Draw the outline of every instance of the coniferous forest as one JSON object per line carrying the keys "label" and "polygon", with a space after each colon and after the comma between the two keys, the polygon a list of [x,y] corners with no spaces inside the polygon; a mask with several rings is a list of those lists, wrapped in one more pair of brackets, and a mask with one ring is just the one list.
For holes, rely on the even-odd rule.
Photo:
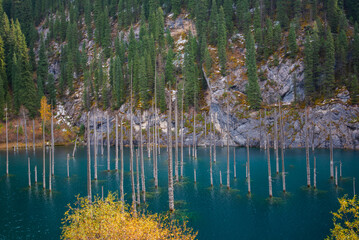
{"label": "coniferous forest", "polygon": [[[0,200],[0,206],[35,197],[46,206],[52,201],[61,207],[70,202],[68,210],[54,208],[57,216],[43,224],[57,225],[47,232],[43,229],[31,229],[33,219],[14,235],[0,227],[0,236],[11,237],[30,236],[34,239],[51,239],[50,235],[63,239],[316,239],[358,239],[358,201],[355,194],[355,177],[358,173],[359,119],[359,1],[355,0],[0,0],[0,150],[0,171],[7,173],[0,181],[0,195],[10,196],[14,188],[10,183],[19,178],[28,183],[28,196],[22,196],[25,190],[17,194],[18,199]],[[11,226],[17,213],[32,214],[13,205],[13,211],[0,216],[0,225]],[[299,232],[292,232],[288,223],[299,220]],[[46,219],[39,210],[33,218],[40,223]],[[56,198],[65,192],[72,197],[60,202]],[[301,213],[312,212],[311,216],[302,216],[290,206],[296,206]],[[242,213],[247,223],[233,216]],[[243,229],[228,231],[237,225],[244,225]],[[229,224],[222,226],[218,219],[226,219]],[[22,229],[30,229],[39,233],[33,235]],[[250,228],[261,224],[260,231]]]}

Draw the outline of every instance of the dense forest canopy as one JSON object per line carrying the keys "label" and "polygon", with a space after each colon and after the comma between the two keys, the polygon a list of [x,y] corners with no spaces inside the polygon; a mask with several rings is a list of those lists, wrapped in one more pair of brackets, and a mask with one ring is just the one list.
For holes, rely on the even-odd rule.
{"label": "dense forest canopy", "polygon": [[[222,76],[226,76],[229,72],[227,54],[229,38],[238,32],[245,36],[246,62],[248,81],[246,91],[248,102],[253,109],[261,108],[262,101],[261,94],[258,82],[261,74],[257,67],[270,57],[277,59],[279,54],[278,48],[284,45],[286,50],[282,57],[301,60],[304,64],[305,103],[312,104],[318,99],[334,97],[336,88],[344,86],[350,90],[353,104],[358,103],[359,39],[359,27],[357,23],[359,12],[359,3],[354,0],[156,0],[64,0],[2,0],[0,6],[0,109],[7,107],[15,115],[23,107],[27,109],[31,117],[36,117],[42,96],[46,95],[50,104],[55,105],[60,100],[82,89],[83,110],[88,110],[94,104],[105,109],[109,108],[117,109],[128,100],[129,84],[132,78],[135,97],[136,108],[149,109],[154,101],[154,95],[157,94],[157,103],[162,112],[166,110],[165,89],[170,86],[179,90],[179,95],[184,94],[184,108],[199,106],[207,86],[204,77],[204,72],[209,76],[216,61],[209,52],[209,46],[217,48],[218,62]],[[174,19],[182,13],[188,13],[195,24],[195,30],[186,34],[187,42],[185,47],[183,64],[178,66],[173,62],[178,56],[170,30],[165,27],[165,20],[170,15]],[[49,65],[54,62],[59,62],[60,68],[59,75],[49,71]],[[89,43],[92,39],[94,43],[92,50],[90,57]],[[49,56],[56,56],[50,61]]]}

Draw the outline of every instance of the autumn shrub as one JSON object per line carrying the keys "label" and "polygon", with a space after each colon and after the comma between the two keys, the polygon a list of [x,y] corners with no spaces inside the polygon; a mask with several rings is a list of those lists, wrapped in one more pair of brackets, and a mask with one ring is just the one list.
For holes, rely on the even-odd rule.
{"label": "autumn shrub", "polygon": [[186,226],[186,222],[180,224],[178,221],[169,219],[168,215],[150,214],[143,212],[134,212],[126,205],[119,201],[116,194],[111,193],[103,200],[99,197],[95,197],[95,199],[91,204],[87,198],[77,197],[77,201],[74,206],[69,205],[62,222],[63,225],[61,239],[85,239],[89,240],[94,239],[109,239],[113,240],[120,239],[129,239],[138,240],[142,239],[157,240],[169,239],[176,240],[191,240],[196,238],[197,233],[194,233],[192,229]]}
{"label": "autumn shrub", "polygon": [[330,230],[331,235],[327,237],[327,240],[335,239],[340,240],[359,240],[359,202],[355,196],[351,199],[346,196],[339,199],[340,207],[337,212],[333,212],[333,218],[334,228]]}

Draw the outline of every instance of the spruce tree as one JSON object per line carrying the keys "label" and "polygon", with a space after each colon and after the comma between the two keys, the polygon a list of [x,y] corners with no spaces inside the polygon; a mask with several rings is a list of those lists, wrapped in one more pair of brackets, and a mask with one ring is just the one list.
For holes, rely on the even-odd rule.
{"label": "spruce tree", "polygon": [[297,42],[296,41],[296,37],[295,26],[292,22],[290,25],[290,29],[288,37],[290,53],[290,57],[293,58],[295,58],[298,50]]}
{"label": "spruce tree", "polygon": [[260,88],[258,82],[257,70],[256,61],[255,44],[253,35],[249,32],[246,39],[246,64],[248,80],[247,89],[247,95],[248,101],[252,109],[259,109],[261,105],[261,97]]}
{"label": "spruce tree", "polygon": [[225,16],[226,27],[228,35],[232,35],[231,34],[233,30],[233,14],[234,16],[233,7],[233,1],[231,0],[224,0],[223,6],[224,10]]}
{"label": "spruce tree", "polygon": [[219,15],[218,30],[218,48],[219,60],[221,69],[221,73],[223,76],[226,75],[226,67],[227,59],[226,52],[227,38],[227,34],[225,22],[224,11],[222,6],[220,9]]}
{"label": "spruce tree", "polygon": [[359,86],[358,79],[356,75],[357,74],[354,74],[351,79],[351,100],[352,104],[358,104],[359,102]]}
{"label": "spruce tree", "polygon": [[[0,110],[1,108],[0,115],[0,119],[4,118],[3,117],[3,111],[5,104],[5,94],[6,88],[5,84],[7,83],[6,78],[5,59],[4,43],[0,35]],[[0,12],[1,14],[1,10]],[[0,17],[1,19],[1,15]]]}
{"label": "spruce tree", "polygon": [[337,40],[337,47],[336,51],[337,55],[337,62],[336,66],[337,72],[337,76],[341,79],[345,79],[346,77],[347,56],[348,46],[347,38],[346,34],[344,30],[341,30]]}
{"label": "spruce tree", "polygon": [[172,86],[173,86],[175,82],[174,69],[173,62],[174,58],[174,54],[172,49],[169,49],[167,55],[165,69],[165,75],[166,83],[169,82],[170,82]]}
{"label": "spruce tree", "polygon": [[45,86],[47,82],[48,78],[48,66],[47,57],[44,40],[42,38],[39,53],[39,59],[37,73],[37,84],[39,100],[40,101],[45,92]]}
{"label": "spruce tree", "polygon": [[209,19],[207,29],[208,27],[208,33],[210,44],[216,45],[215,44],[217,43],[218,29],[218,25],[219,21],[218,16],[218,12],[217,7],[216,0],[212,0],[212,6],[210,12],[210,17]]}
{"label": "spruce tree", "polygon": [[313,77],[313,49],[311,41],[311,37],[308,35],[306,38],[305,46],[304,51],[304,85],[305,95],[307,96],[307,100],[308,100],[314,96],[315,89]]}
{"label": "spruce tree", "polygon": [[285,30],[287,29],[289,24],[289,20],[287,12],[288,12],[287,1],[285,0],[278,0],[277,3],[277,19],[280,23],[281,27]]}
{"label": "spruce tree", "polygon": [[354,31],[353,52],[353,69],[355,68],[359,69],[359,27],[357,21],[355,24]]}
{"label": "spruce tree", "polygon": [[139,80],[139,92],[140,96],[139,98],[140,102],[140,106],[142,109],[146,109],[148,106],[148,88],[146,76],[146,69],[145,67],[146,65],[144,56],[140,57],[138,74]]}
{"label": "spruce tree", "polygon": [[269,18],[267,18],[266,23],[266,28],[265,43],[264,58],[267,59],[273,52],[273,24],[271,19]]}
{"label": "spruce tree", "polygon": [[47,89],[49,96],[49,103],[55,108],[57,103],[56,102],[56,93],[55,80],[53,74],[49,74],[48,77],[48,82]]}
{"label": "spruce tree", "polygon": [[325,73],[324,81],[322,87],[322,92],[324,96],[328,98],[333,96],[333,92],[335,85],[334,71],[335,63],[335,51],[333,37],[329,27],[327,30],[326,38],[327,37],[325,44],[325,56],[324,75]]}

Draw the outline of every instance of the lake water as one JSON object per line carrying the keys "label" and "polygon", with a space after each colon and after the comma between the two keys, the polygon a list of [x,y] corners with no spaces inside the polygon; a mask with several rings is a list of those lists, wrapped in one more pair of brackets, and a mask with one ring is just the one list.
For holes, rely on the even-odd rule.
{"label": "lake water", "polygon": [[[339,188],[335,187],[334,182],[330,177],[328,150],[317,150],[317,183],[318,191],[306,190],[306,179],[305,149],[290,149],[285,151],[287,178],[287,194],[283,194],[281,177],[275,175],[275,157],[272,149],[271,164],[273,183],[273,201],[268,201],[268,182],[266,154],[264,150],[250,149],[252,195],[248,198],[245,174],[246,148],[236,148],[237,179],[233,180],[233,148],[231,148],[231,191],[226,189],[226,148],[217,147],[217,163],[213,165],[214,188],[210,189],[209,166],[209,148],[198,148],[198,160],[188,157],[188,149],[185,148],[184,182],[175,186],[175,207],[178,212],[187,215],[191,226],[199,232],[198,239],[226,239],[322,239],[329,234],[332,223],[331,211],[335,211],[339,205],[337,199],[345,194],[353,197],[352,177],[359,179],[359,155],[357,151],[334,150],[334,160],[339,172],[339,161],[342,161],[343,178],[339,182]],[[66,154],[72,152],[72,147],[57,147],[55,151],[55,176],[53,180],[53,193],[44,192],[42,188],[42,150],[15,153],[11,150],[9,154],[10,168],[10,176],[5,177],[5,151],[0,151],[0,169],[1,173],[0,184],[0,239],[59,239],[61,232],[61,220],[69,202],[74,204],[76,195],[85,196],[87,192],[86,183],[86,147],[79,147],[75,159],[70,159],[70,179],[66,179]],[[152,192],[147,199],[148,210],[152,212],[164,212],[168,210],[167,180],[167,153],[163,148],[159,161],[159,189],[155,192],[152,172],[152,163],[145,153],[146,185],[147,191]],[[118,173],[106,171],[106,149],[103,157],[99,156],[98,161],[99,180],[91,186],[93,194],[101,194],[101,186],[106,191],[119,191],[120,178]],[[127,204],[131,202],[129,166],[129,149],[125,148],[125,188]],[[28,189],[27,164],[27,156],[31,157],[32,182],[33,186]],[[115,168],[115,149],[111,147],[111,169]],[[34,165],[38,168],[38,185],[34,185]],[[197,185],[193,181],[193,168],[197,169]],[[222,170],[223,187],[219,186],[219,170]],[[311,167],[313,163],[311,155]],[[48,165],[46,171],[48,175]]]}

